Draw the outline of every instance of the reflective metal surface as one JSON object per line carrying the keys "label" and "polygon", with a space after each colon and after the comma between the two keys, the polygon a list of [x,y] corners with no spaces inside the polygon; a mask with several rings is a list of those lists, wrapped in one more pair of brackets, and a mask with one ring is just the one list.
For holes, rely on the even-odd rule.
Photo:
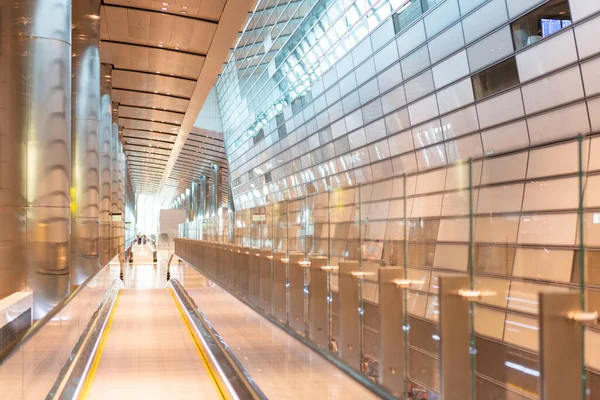
{"label": "reflective metal surface", "polygon": [[580,310],[580,294],[576,292],[568,293],[544,293],[539,293],[540,319],[539,335],[540,347],[541,398],[545,400],[558,400],[566,398],[580,399],[587,398],[583,394],[586,385],[581,385],[582,367],[584,362],[583,345],[583,325],[568,318],[569,312]]}
{"label": "reflective metal surface", "polygon": [[101,64],[101,103],[100,126],[100,153],[99,151],[100,187],[99,222],[99,237],[100,265],[105,265],[117,252],[111,248],[111,232],[112,228],[111,207],[111,187],[112,183],[111,168],[111,154],[113,135],[113,114],[111,98],[112,84],[112,79],[111,75],[112,69],[112,65]]}
{"label": "reflective metal surface", "polygon": [[[118,214],[118,133],[118,126],[116,122],[113,122],[112,126],[111,147],[111,214]],[[120,226],[118,221],[111,220],[111,243],[112,253],[115,254],[118,252],[119,234],[119,228]],[[117,121],[118,119],[118,113],[116,110],[116,106],[113,105],[113,121]]]}
{"label": "reflective metal surface", "polygon": [[192,215],[192,220],[196,221],[198,218],[200,202],[200,196],[199,198],[200,193],[199,188],[200,186],[198,182],[192,182],[191,189],[191,193],[192,203],[191,207]]}
{"label": "reflective metal surface", "polygon": [[123,143],[119,142],[117,146],[117,213],[121,214],[121,219],[117,225],[118,232],[117,241],[117,246],[118,253],[124,253],[125,245],[124,240],[125,230],[125,226],[124,222],[125,214],[125,157],[123,147]]}
{"label": "reflective metal surface", "polygon": [[473,398],[471,394],[472,384],[470,370],[470,337],[469,314],[469,302],[458,295],[460,289],[468,287],[469,282],[467,277],[444,276],[439,278],[440,304],[440,365],[441,377],[440,381],[442,398],[455,400]]}
{"label": "reflective metal surface", "polygon": [[211,167],[211,175],[212,173],[211,182],[211,192],[212,196],[211,207],[211,215],[218,215],[218,211],[221,206],[221,189],[220,191],[221,181],[222,177],[219,165],[213,164]]}
{"label": "reflective metal surface", "polygon": [[100,0],[78,0],[73,3],[73,52],[72,65],[73,71],[72,94],[72,108],[73,112],[72,139],[72,227],[71,231],[72,247],[71,282],[77,285],[93,274],[99,267],[99,251],[98,247],[99,227],[99,138],[100,116],[100,57],[99,50],[100,28]]}
{"label": "reflective metal surface", "polygon": [[202,176],[200,177],[199,188],[199,212],[203,217],[206,216],[207,210],[207,205],[208,185],[206,176]]}
{"label": "reflective metal surface", "polygon": [[34,319],[42,318],[42,311],[56,305],[68,292],[69,251],[70,149],[71,0],[44,0],[18,1],[0,0],[0,37],[2,49],[0,89],[0,108],[2,112],[0,155],[0,223],[2,227],[0,235],[0,298],[19,290],[34,291]]}

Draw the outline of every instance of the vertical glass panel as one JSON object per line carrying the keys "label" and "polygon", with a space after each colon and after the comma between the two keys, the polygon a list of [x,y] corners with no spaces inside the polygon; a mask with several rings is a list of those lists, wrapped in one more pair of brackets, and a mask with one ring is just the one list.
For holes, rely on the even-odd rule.
{"label": "vertical glass panel", "polygon": [[262,240],[260,246],[261,250],[262,249],[272,248],[273,244],[273,224],[272,217],[273,203],[267,203],[267,205],[262,208]]}
{"label": "vertical glass panel", "polygon": [[440,386],[439,353],[440,336],[438,326],[439,313],[437,292],[439,273],[435,266],[441,258],[446,260],[446,256],[440,257],[439,251],[444,250],[444,246],[438,245],[438,234],[441,223],[440,219],[444,188],[447,183],[447,172],[445,168],[432,173],[424,173],[406,177],[403,183],[403,190],[406,206],[405,210],[406,220],[404,235],[406,239],[403,248],[403,265],[405,265],[405,276],[411,283],[406,290],[406,303],[408,334],[408,392],[415,397],[422,393],[434,398],[438,395]]}
{"label": "vertical glass panel", "polygon": [[274,204],[273,209],[273,252],[278,251],[287,252],[288,248],[288,234],[287,211],[288,201],[283,201]]}
{"label": "vertical glass panel", "polygon": [[290,252],[305,254],[305,247],[307,243],[305,215],[305,198],[300,199],[291,201],[290,200],[288,208],[288,232],[289,250]]}
{"label": "vertical glass panel", "polygon": [[[600,292],[598,288],[600,284],[600,253],[598,249],[600,241],[599,230],[596,226],[600,223],[600,178],[598,174],[600,167],[593,157],[598,153],[598,141],[580,137],[578,139],[578,164],[579,176],[578,183],[580,196],[578,207],[578,235],[581,239],[577,241],[573,266],[573,283],[577,284],[581,298],[581,309],[589,313],[600,312]],[[586,377],[587,381],[583,383],[582,390],[588,394],[588,398],[597,398],[600,394],[600,337],[598,320],[584,328],[582,332],[583,338],[583,359],[582,372]]]}
{"label": "vertical glass panel", "polygon": [[307,207],[309,214],[309,227],[308,231],[310,234],[311,239],[308,248],[308,259],[311,256],[328,256],[329,252],[329,230],[328,217],[329,213],[328,204],[329,195],[328,192],[324,192],[312,195],[307,198]]}

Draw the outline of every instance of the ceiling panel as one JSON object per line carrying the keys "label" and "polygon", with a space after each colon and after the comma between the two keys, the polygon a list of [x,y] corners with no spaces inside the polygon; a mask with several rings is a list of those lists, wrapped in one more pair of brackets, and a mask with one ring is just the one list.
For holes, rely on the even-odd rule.
{"label": "ceiling panel", "polygon": [[143,93],[117,89],[112,89],[112,101],[124,105],[142,107],[152,109],[164,110],[184,113],[186,111],[189,104],[189,100],[182,99],[164,95]]}
{"label": "ceiling panel", "polygon": [[141,152],[145,152],[151,154],[155,154],[159,155],[168,156],[170,155],[170,150],[151,147],[139,146],[141,145],[126,144],[125,147],[128,150],[136,151]]}
{"label": "ceiling panel", "polygon": [[170,134],[177,134],[179,130],[180,126],[178,125],[168,124],[162,123],[143,120],[132,119],[124,118],[119,117],[118,124],[126,129],[135,130],[141,130],[153,132],[155,131],[158,132]]}
{"label": "ceiling panel", "polygon": [[162,149],[167,149],[171,150],[173,147],[173,143],[158,142],[151,139],[143,138],[144,139],[136,138],[126,138],[125,140],[127,144],[147,146]]}
{"label": "ceiling panel", "polygon": [[128,44],[103,41],[101,44],[101,63],[112,64],[115,69],[119,69],[161,74],[190,79],[198,79],[205,60],[204,56],[180,52],[157,47],[154,48]]}
{"label": "ceiling panel", "polygon": [[104,4],[111,5],[125,6],[132,8],[150,9],[155,11],[207,20],[212,21],[218,21],[226,1],[227,0],[163,0],[159,1],[153,0],[104,0]]}
{"label": "ceiling panel", "polygon": [[104,5],[102,12],[106,17],[105,31],[101,33],[101,39],[118,42],[136,44],[155,47],[161,44],[163,48],[204,55],[208,52],[211,41],[216,29],[217,24],[213,22],[153,11],[124,7],[117,7]]}
{"label": "ceiling panel", "polygon": [[112,88],[124,89],[169,95],[180,97],[191,98],[196,82],[190,80],[161,75],[121,70],[114,70],[112,74]]}
{"label": "ceiling panel", "polygon": [[174,135],[167,134],[156,132],[139,131],[137,130],[123,129],[123,136],[125,137],[150,139],[165,142],[174,143],[175,139]]}
{"label": "ceiling panel", "polygon": [[151,121],[162,122],[180,125],[184,114],[152,109],[147,109],[124,106],[118,106],[118,113],[119,117]]}
{"label": "ceiling panel", "polygon": [[139,157],[150,158],[154,159],[158,161],[168,161],[168,156],[166,156],[159,154],[151,154],[144,150],[128,149],[126,149],[128,155],[129,155],[133,157]]}

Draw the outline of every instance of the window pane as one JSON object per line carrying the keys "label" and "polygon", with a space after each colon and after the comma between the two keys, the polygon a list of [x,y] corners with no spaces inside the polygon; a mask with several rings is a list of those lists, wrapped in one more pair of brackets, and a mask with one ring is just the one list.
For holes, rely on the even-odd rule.
{"label": "window pane", "polygon": [[568,0],[554,0],[547,3],[512,23],[511,26],[513,34],[513,39],[517,50],[523,48],[557,32],[571,25],[571,15]]}
{"label": "window pane", "polygon": [[393,16],[395,34],[403,30],[422,15],[423,11],[421,0],[412,0],[404,6],[400,8],[398,12]]}
{"label": "window pane", "polygon": [[512,57],[472,77],[473,86],[476,100],[480,100],[498,92],[516,85],[519,84],[519,77],[515,58]]}

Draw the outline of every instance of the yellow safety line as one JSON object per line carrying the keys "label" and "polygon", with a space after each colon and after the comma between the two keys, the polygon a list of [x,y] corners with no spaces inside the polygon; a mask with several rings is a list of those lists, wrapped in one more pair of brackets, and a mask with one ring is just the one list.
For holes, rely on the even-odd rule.
{"label": "yellow safety line", "polygon": [[103,333],[102,333],[98,347],[95,353],[83,386],[78,398],[81,400],[84,400],[88,398],[95,376],[101,360],[107,338],[109,334],[111,328],[115,313],[120,301],[121,291],[119,291],[116,299],[110,314],[105,328]]}
{"label": "yellow safety line", "polygon": [[202,361],[210,376],[212,381],[215,386],[217,391],[223,400],[228,398],[225,396],[225,392],[221,386],[217,378],[217,374],[211,367],[207,357],[203,350],[202,345],[198,342],[188,321],[183,311],[172,290],[169,291],[173,299],[193,341],[195,343],[196,349]]}

